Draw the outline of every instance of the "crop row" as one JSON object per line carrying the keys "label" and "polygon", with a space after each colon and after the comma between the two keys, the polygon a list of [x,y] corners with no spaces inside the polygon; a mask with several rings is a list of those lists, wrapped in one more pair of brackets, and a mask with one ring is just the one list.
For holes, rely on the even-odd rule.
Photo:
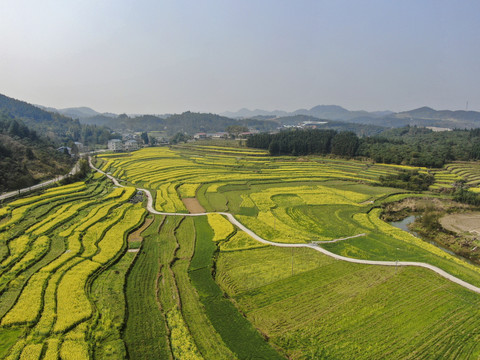
{"label": "crop row", "polygon": [[195,251],[190,268],[190,277],[193,284],[199,293],[200,299],[205,308],[208,318],[216,330],[221,336],[227,346],[235,353],[238,358],[243,359],[255,357],[273,359],[280,359],[282,358],[273,348],[269,346],[251,324],[242,317],[232,303],[224,297],[222,292],[212,277],[211,272],[212,257],[216,247],[212,246],[213,232],[205,218],[199,217],[195,219],[197,234],[197,238]]}
{"label": "crop row", "polygon": [[55,213],[25,231],[28,233],[33,232],[33,235],[40,235],[46,233],[51,229],[58,227],[59,225],[77,215],[78,212],[92,204],[93,200],[87,201],[78,203],[73,205],[69,204],[63,206]]}
{"label": "crop row", "polygon": [[14,206],[12,202],[6,206],[7,211],[10,213],[10,217],[7,221],[0,225],[0,231],[4,230],[8,230],[10,227],[17,226],[20,221],[23,220],[28,213],[43,205],[48,204],[54,204],[61,201],[65,202],[70,199],[86,197],[92,194],[92,189],[82,188],[82,191],[71,191],[71,188],[68,194],[57,195],[52,197],[40,195],[33,197],[36,199],[33,201],[27,201],[26,204],[19,206]]}
{"label": "crop row", "polygon": [[84,182],[79,182],[59,187],[52,188],[47,190],[41,195],[32,196],[16,200],[8,204],[8,206],[14,208],[19,206],[23,206],[29,204],[42,200],[49,199],[53,197],[57,197],[60,195],[64,196],[84,190],[86,186]]}
{"label": "crop row", "polygon": [[208,217],[208,222],[214,231],[213,241],[217,241],[226,240],[235,230],[232,224],[220,214],[208,214],[207,219]]}
{"label": "crop row", "polygon": [[175,186],[175,184],[171,183],[166,183],[161,185],[156,195],[156,206],[157,210],[168,212],[178,212],[187,211],[183,203],[178,196]]}
{"label": "crop row", "polygon": [[[77,359],[91,357],[87,337],[90,331],[85,320],[90,319],[94,311],[89,294],[90,279],[102,269],[102,265],[109,264],[125,246],[126,242],[125,234],[138,224],[143,218],[145,211],[141,206],[126,205],[113,209],[132,196],[136,189],[127,187],[120,196],[114,197],[104,196],[95,201],[78,201],[63,205],[63,201],[53,202],[51,206],[44,207],[47,211],[36,225],[26,227],[28,235],[12,237],[7,235],[9,254],[2,262],[3,266],[10,267],[8,272],[3,275],[0,282],[5,285],[13,283],[13,277],[20,272],[26,276],[25,285],[20,288],[16,298],[12,298],[18,285],[9,286],[1,296],[3,304],[7,295],[11,305],[9,310],[1,321],[2,328],[7,329],[14,325],[24,324],[30,327],[26,337],[17,341],[9,350],[9,358],[40,358],[40,354],[46,359],[52,358]],[[39,196],[35,202],[29,201],[23,207],[40,208],[46,200],[51,201],[57,197]],[[87,189],[79,191],[86,195],[94,196],[104,188],[96,186],[93,193],[90,185]],[[19,219],[17,227],[23,222],[31,223],[31,218]],[[79,192],[64,196],[79,199]],[[52,231],[51,237],[37,235]],[[0,234],[3,238],[13,230]],[[101,263],[87,258],[93,256]],[[13,209],[12,213],[23,208],[19,207]],[[46,345],[38,346],[42,342]]]}
{"label": "crop row", "polygon": [[99,252],[91,260],[104,264],[112,260],[117,253],[120,252],[124,245],[126,240],[124,238],[126,234],[140,223],[144,216],[146,211],[140,207],[130,208],[126,213],[121,222],[116,223],[114,226],[107,231],[98,244]]}

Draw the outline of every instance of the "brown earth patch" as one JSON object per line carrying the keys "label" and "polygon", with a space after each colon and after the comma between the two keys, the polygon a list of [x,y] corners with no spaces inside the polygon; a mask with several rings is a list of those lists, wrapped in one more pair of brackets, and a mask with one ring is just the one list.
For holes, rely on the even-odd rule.
{"label": "brown earth patch", "polygon": [[412,211],[423,211],[426,209],[431,208],[437,211],[444,211],[449,210],[453,208],[458,209],[465,209],[470,206],[448,200],[436,198],[408,198],[398,202],[389,204],[390,211],[399,211],[403,209],[407,208]]}
{"label": "brown earth patch", "polygon": [[424,213],[426,211],[433,211],[438,213],[455,212],[463,212],[472,207],[469,205],[458,203],[451,200],[435,198],[407,198],[401,201],[386,204],[383,210],[382,219],[387,222],[394,221],[399,221],[410,215],[415,214],[419,215]]}
{"label": "brown earth patch", "polygon": [[128,241],[134,242],[135,241],[141,241],[143,240],[143,236],[142,238],[141,233],[149,227],[154,220],[154,218],[152,217],[147,217],[143,225],[138,229],[134,232],[129,235],[128,237]]}
{"label": "brown earth patch", "polygon": [[184,204],[189,212],[190,213],[204,213],[205,211],[206,210],[202,207],[197,198],[183,198],[182,200]]}
{"label": "brown earth patch", "polygon": [[475,233],[476,235],[480,235],[480,213],[468,213],[450,214],[443,217],[439,219],[440,224],[446,229],[458,233],[462,233],[466,232]]}

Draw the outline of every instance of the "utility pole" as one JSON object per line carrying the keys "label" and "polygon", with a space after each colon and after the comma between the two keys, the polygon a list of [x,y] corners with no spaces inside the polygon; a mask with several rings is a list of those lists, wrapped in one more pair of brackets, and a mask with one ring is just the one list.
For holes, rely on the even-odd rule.
{"label": "utility pole", "polygon": [[396,251],[396,257],[397,261],[396,259],[395,270],[395,274],[397,273],[398,261],[398,252],[399,248],[397,246]]}
{"label": "utility pole", "polygon": [[294,249],[292,246],[291,261],[291,273],[292,277],[294,273],[294,259],[293,257],[294,253]]}

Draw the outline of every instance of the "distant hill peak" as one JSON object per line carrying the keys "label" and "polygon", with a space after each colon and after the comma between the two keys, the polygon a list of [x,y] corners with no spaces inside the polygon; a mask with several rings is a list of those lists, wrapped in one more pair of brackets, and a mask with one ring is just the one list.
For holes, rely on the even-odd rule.
{"label": "distant hill peak", "polygon": [[86,106],[75,107],[71,107],[59,109],[51,107],[48,107],[40,105],[34,105],[37,107],[46,111],[47,111],[59,114],[70,117],[74,119],[78,119],[82,120],[93,117],[98,116],[104,116],[114,118],[118,116],[117,114],[109,113],[102,113],[98,112],[91,108]]}

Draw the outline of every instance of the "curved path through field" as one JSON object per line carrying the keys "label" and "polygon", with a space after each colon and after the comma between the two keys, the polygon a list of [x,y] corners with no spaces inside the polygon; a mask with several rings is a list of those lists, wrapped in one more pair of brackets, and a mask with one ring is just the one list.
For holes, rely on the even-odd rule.
{"label": "curved path through field", "polygon": [[[379,261],[358,259],[346,257],[333,253],[321,247],[316,243],[301,243],[297,244],[287,243],[279,243],[266,240],[262,238],[237,220],[232,214],[225,212],[215,212],[227,217],[230,222],[259,242],[270,245],[279,247],[296,248],[311,248],[335,259],[353,263],[369,265],[392,266],[413,266],[425,268],[435,272],[439,275],[472,291],[480,294],[480,288],[462,280],[435,266],[426,263],[418,262],[394,261]],[[154,209],[153,204],[153,197],[148,189],[137,189],[143,191],[147,197],[147,209],[150,213],[154,214],[170,216],[201,216],[208,215],[208,212],[192,214],[160,212]],[[116,178],[94,167],[89,157],[89,163],[91,168],[107,176],[117,186],[123,187]],[[331,242],[344,240],[365,235],[364,233],[350,237],[332,240]]]}

